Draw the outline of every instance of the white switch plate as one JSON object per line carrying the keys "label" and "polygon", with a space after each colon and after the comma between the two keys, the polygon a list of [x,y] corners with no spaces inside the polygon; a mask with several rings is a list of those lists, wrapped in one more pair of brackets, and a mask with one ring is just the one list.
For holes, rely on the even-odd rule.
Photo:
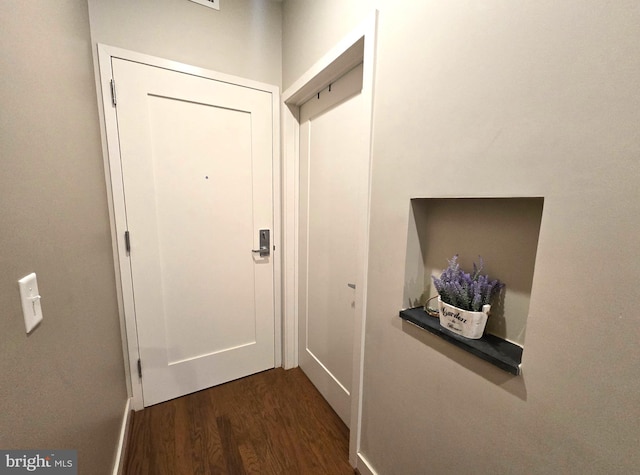
{"label": "white switch plate", "polygon": [[220,10],[220,0],[190,0],[190,1],[218,10]]}
{"label": "white switch plate", "polygon": [[24,316],[26,332],[28,334],[42,321],[43,317],[40,300],[41,298],[38,289],[36,277],[36,273],[31,273],[18,281],[19,285],[23,312]]}

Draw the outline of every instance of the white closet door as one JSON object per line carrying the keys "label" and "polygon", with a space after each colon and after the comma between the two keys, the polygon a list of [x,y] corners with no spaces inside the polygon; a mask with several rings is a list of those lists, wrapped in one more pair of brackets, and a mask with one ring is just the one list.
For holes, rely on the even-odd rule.
{"label": "white closet door", "polygon": [[368,122],[363,115],[364,101],[362,94],[362,65],[359,65],[306,103],[300,109],[300,192],[300,255],[299,362],[300,366],[346,424],[350,423],[350,399],[353,359],[353,344],[355,309],[355,288],[357,284],[359,238],[366,211],[366,193],[368,154]]}

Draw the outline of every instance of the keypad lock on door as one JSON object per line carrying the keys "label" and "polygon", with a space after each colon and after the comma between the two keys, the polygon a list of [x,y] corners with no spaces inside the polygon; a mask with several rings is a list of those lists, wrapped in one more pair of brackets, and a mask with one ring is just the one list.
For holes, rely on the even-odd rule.
{"label": "keypad lock on door", "polygon": [[259,253],[260,257],[268,257],[270,254],[270,229],[260,229],[259,232],[259,249],[252,250],[253,253]]}

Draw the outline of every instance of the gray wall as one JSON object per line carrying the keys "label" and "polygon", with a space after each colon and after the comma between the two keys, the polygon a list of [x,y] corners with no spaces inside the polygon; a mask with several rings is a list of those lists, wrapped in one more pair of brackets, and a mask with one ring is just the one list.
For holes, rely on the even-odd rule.
{"label": "gray wall", "polygon": [[219,11],[185,0],[88,0],[91,20],[91,32],[93,41],[242,77],[281,86],[281,32],[282,28],[281,3],[269,0],[222,0]]}
{"label": "gray wall", "polygon": [[[372,209],[364,373],[362,452],[380,473],[634,473],[640,463],[638,417],[640,386],[640,315],[635,308],[638,304],[640,191],[636,183],[640,173],[640,11],[636,1],[535,1],[473,0],[457,2],[400,0],[380,3],[379,41],[374,110]],[[401,324],[396,314],[402,306],[410,198],[442,196],[544,196],[544,207],[532,287],[521,378],[513,377],[416,329]],[[283,15],[283,85],[285,89],[365,16],[372,2],[286,0]]]}
{"label": "gray wall", "polygon": [[[109,473],[113,462],[118,434],[127,396],[125,386],[106,195],[91,52],[87,3],[69,0],[52,2],[0,2],[0,66],[4,85],[0,90],[0,311],[0,447],[21,449],[78,448],[81,474]],[[31,272],[37,272],[44,316],[42,324],[27,337],[25,333],[17,280]]]}

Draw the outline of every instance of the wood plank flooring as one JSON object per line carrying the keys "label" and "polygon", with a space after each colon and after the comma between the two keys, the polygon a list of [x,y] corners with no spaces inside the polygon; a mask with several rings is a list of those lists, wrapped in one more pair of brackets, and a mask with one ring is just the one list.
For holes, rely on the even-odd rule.
{"label": "wood plank flooring", "polygon": [[348,429],[299,368],[286,371],[278,368],[147,408],[134,414],[124,469],[126,475],[261,474],[307,474],[338,475],[355,473],[348,461]]}

